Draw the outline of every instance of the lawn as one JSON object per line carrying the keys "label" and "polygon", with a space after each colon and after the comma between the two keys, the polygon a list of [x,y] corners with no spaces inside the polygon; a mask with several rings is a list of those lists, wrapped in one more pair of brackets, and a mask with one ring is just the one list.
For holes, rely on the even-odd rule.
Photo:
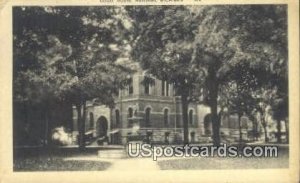
{"label": "lawn", "polygon": [[186,170],[191,169],[189,170],[201,169],[205,170],[206,169],[253,169],[288,168],[289,165],[288,149],[281,149],[278,154],[278,158],[272,157],[274,158],[258,158],[250,157],[252,158],[238,157],[234,158],[224,157],[195,157],[178,159],[178,158],[164,160],[162,159],[157,162],[161,170]]}
{"label": "lawn", "polygon": [[[77,148],[63,149],[30,148],[28,149],[14,149],[14,158],[13,167],[14,171],[99,171],[108,169],[112,165],[110,161],[104,161],[97,158],[97,153],[99,149],[94,149],[90,148],[83,152],[79,152]],[[158,158],[157,164],[161,170],[191,170],[224,169],[258,169],[281,168],[288,168],[289,156],[288,154],[289,150],[287,146],[278,150],[278,158],[248,158],[242,157],[235,158],[223,157],[205,157],[183,158]]]}
{"label": "lawn", "polygon": [[48,157],[50,158],[44,157],[33,157],[29,158],[16,160],[14,162],[14,171],[96,171],[103,170],[107,169],[110,165],[110,163],[106,162],[91,161],[75,160],[71,160],[65,161],[60,157]]}
{"label": "lawn", "polygon": [[270,158],[266,159],[260,158],[220,158],[215,157],[213,158],[190,158],[184,159],[164,160],[158,161],[158,164],[161,170],[178,170],[197,169],[201,169],[205,170],[206,169],[257,169],[280,168],[288,168],[288,158],[284,159]]}
{"label": "lawn", "polygon": [[14,154],[13,169],[15,171],[98,171],[107,169],[112,163],[100,161],[82,160],[66,160],[66,158],[75,157],[97,157],[97,150],[89,150],[83,153],[78,151],[77,149],[59,149],[53,150],[41,149],[34,148],[32,149],[21,149],[15,150]]}

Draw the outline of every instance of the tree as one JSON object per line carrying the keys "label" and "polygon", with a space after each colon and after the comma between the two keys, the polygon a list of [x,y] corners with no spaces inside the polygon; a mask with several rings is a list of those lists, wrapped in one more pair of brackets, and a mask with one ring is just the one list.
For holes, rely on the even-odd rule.
{"label": "tree", "polygon": [[[287,62],[286,27],[286,6],[245,6],[193,6],[189,7],[177,6],[170,7],[166,6],[145,7],[137,7],[131,8],[130,14],[136,22],[136,41],[133,55],[142,64],[143,68],[147,69],[154,75],[160,79],[165,79],[175,84],[182,101],[184,132],[184,142],[188,142],[187,124],[186,113],[187,99],[192,90],[198,85],[204,89],[201,93],[205,98],[204,102],[211,107],[211,113],[213,132],[213,140],[215,145],[220,145],[220,121],[218,117],[218,102],[219,92],[222,86],[232,81],[231,73],[234,68],[241,63],[245,63],[248,68],[258,71],[254,73],[259,79],[266,72],[273,72],[273,66],[282,64]],[[261,70],[266,71],[260,73]]]}
{"label": "tree", "polygon": [[[211,107],[213,124],[214,140],[215,144],[219,144],[220,139],[219,134],[220,123],[217,119],[217,104],[218,92],[222,85],[226,84],[232,80],[231,74],[233,70],[241,65],[247,66],[246,70],[253,70],[255,78],[266,80],[263,76],[266,73],[270,73],[274,72],[271,66],[282,62],[287,63],[286,26],[286,6],[225,6],[219,7],[215,6],[211,6],[200,11],[196,10],[201,18],[201,23],[195,40],[197,41],[197,61],[200,67],[207,69],[206,85],[208,102]],[[239,73],[243,75],[245,73]]]}
{"label": "tree", "polygon": [[231,81],[221,87],[220,93],[219,95],[221,99],[219,99],[225,101],[225,105],[228,109],[230,113],[234,113],[238,115],[239,133],[239,141],[242,142],[242,130],[241,117],[246,114],[250,119],[254,120],[253,112],[256,108],[257,100],[254,95],[253,95],[257,88],[261,85],[251,69],[243,63],[241,63],[234,68],[233,67],[231,74],[231,78],[230,76]]}
{"label": "tree", "polygon": [[[121,15],[125,12],[122,8],[106,7],[75,7],[71,8],[61,7],[23,7],[14,9],[14,46],[15,50],[14,61],[15,70],[14,71],[16,81],[21,80],[21,77],[25,75],[27,79],[18,84],[32,82],[38,88],[42,88],[56,98],[65,101],[69,101],[76,107],[78,119],[79,139],[79,143],[80,149],[84,149],[85,145],[84,132],[86,109],[86,101],[96,98],[103,104],[110,106],[114,104],[113,98],[125,77],[130,70],[122,65],[118,59],[126,55],[128,48],[126,40],[128,36],[126,32],[130,25]],[[21,88],[16,82],[14,96],[17,101],[17,96],[29,102],[35,99],[23,91],[42,93],[26,86]],[[50,99],[49,95],[45,95],[46,99]]]}
{"label": "tree", "polygon": [[266,88],[262,90],[258,96],[260,96],[259,101],[258,111],[259,111],[262,117],[262,124],[264,128],[266,141],[268,141],[267,134],[267,128],[266,130],[267,123],[265,118],[268,116],[271,116],[273,120],[277,121],[277,131],[276,136],[278,144],[279,143],[281,143],[281,134],[282,136],[281,127],[281,121],[285,121],[286,132],[287,142],[289,141],[288,136],[289,132],[288,125],[288,99],[287,92],[281,93],[277,87],[273,87],[275,88]]}
{"label": "tree", "polygon": [[182,117],[184,132],[184,143],[188,144],[188,106],[192,91],[195,87],[195,81],[200,81],[201,73],[192,69],[196,69],[191,65],[192,58],[194,33],[193,32],[197,27],[196,19],[193,16],[188,9],[182,6],[154,6],[140,7],[129,7],[128,11],[133,20],[135,29],[135,41],[133,47],[133,58],[141,64],[142,68],[146,70],[158,79],[173,83],[177,94],[181,97]]}
{"label": "tree", "polygon": [[281,121],[284,121],[285,123],[286,134],[287,144],[289,141],[289,135],[288,118],[287,120],[288,112],[288,102],[287,98],[281,97],[277,97],[279,98],[274,99],[274,102],[272,110],[272,114],[273,118],[277,121],[277,142],[280,143],[281,143],[281,134],[282,136],[281,127]]}

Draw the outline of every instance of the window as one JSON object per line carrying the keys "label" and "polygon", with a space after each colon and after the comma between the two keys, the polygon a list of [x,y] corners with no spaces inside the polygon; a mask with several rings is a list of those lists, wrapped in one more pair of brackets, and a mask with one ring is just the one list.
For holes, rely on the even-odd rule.
{"label": "window", "polygon": [[166,83],[166,93],[165,91],[166,96],[169,96],[169,86],[168,82],[164,82]]}
{"label": "window", "polygon": [[119,127],[120,121],[120,114],[119,110],[115,110],[115,117],[116,123],[116,127]]}
{"label": "window", "polygon": [[211,114],[207,114],[204,118],[204,125],[205,135],[211,135],[212,133],[212,125],[211,118]]}
{"label": "window", "polygon": [[169,122],[169,110],[168,109],[164,109],[164,122],[165,126],[168,126]]}
{"label": "window", "polygon": [[128,108],[128,118],[132,118],[133,116],[133,110],[130,106],[130,108]]}
{"label": "window", "polygon": [[128,108],[128,127],[131,127],[132,123],[131,117],[132,119],[133,116],[133,109],[132,108]]}
{"label": "window", "polygon": [[196,139],[195,136],[195,132],[191,132],[190,134],[191,138],[191,143],[194,143]]}
{"label": "window", "polygon": [[144,87],[144,94],[149,95],[153,94],[152,93],[152,86],[156,85],[155,84],[155,79],[150,75],[146,73],[148,72],[146,72],[143,74],[144,76],[142,83]]}
{"label": "window", "polygon": [[165,132],[165,143],[168,144],[169,144],[169,140],[170,132]]}
{"label": "window", "polygon": [[179,90],[174,87],[173,90],[175,96],[180,96],[179,91]]}
{"label": "window", "polygon": [[145,76],[144,81],[145,81],[144,86],[145,94],[148,95],[150,94],[150,83]]}
{"label": "window", "polygon": [[90,112],[89,115],[90,127],[91,129],[94,128],[94,116],[92,112]]}
{"label": "window", "polygon": [[146,127],[150,127],[151,126],[150,122],[150,118],[151,108],[147,107],[149,108],[146,108],[145,113],[145,125]]}
{"label": "window", "polygon": [[193,119],[194,121],[193,116],[193,110],[189,110],[189,115],[188,113],[189,117],[189,124],[193,124]]}
{"label": "window", "polygon": [[162,96],[169,96],[169,83],[166,81],[162,81],[162,88],[161,86],[162,90],[162,94],[161,92]]}
{"label": "window", "polygon": [[128,92],[129,96],[131,94],[133,94],[133,81],[132,77],[128,79]]}
{"label": "window", "polygon": [[149,83],[146,83],[145,86],[145,94],[149,95],[150,93],[150,88]]}
{"label": "window", "polygon": [[165,81],[162,81],[162,88],[161,86],[162,90],[162,96],[166,95],[165,94]]}

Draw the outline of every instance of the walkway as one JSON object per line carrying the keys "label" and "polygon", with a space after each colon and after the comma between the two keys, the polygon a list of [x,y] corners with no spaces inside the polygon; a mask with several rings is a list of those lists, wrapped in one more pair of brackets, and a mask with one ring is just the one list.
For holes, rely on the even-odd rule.
{"label": "walkway", "polygon": [[108,170],[113,171],[154,171],[159,170],[159,168],[156,161],[153,161],[152,158],[130,158],[126,159],[121,159],[114,161],[112,165]]}
{"label": "walkway", "polygon": [[63,159],[66,160],[72,160],[91,161],[95,161],[108,162],[112,164],[107,170],[112,171],[154,171],[159,170],[159,168],[156,161],[153,161],[152,158],[127,158],[123,159],[113,158],[100,158],[96,156],[91,156],[93,157],[68,157]]}

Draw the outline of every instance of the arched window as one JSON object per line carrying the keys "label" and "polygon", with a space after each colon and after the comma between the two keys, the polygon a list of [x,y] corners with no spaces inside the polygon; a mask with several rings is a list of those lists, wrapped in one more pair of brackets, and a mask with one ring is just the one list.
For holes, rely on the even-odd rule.
{"label": "arched window", "polygon": [[146,127],[150,127],[151,126],[150,121],[151,108],[147,107],[149,108],[146,108],[145,113],[145,125]]}
{"label": "arched window", "polygon": [[119,127],[120,121],[120,113],[118,109],[116,110],[115,111],[115,117],[116,123],[116,127]]}
{"label": "arched window", "polygon": [[211,135],[212,133],[211,114],[210,113],[208,114],[204,117],[204,129],[205,135]]}
{"label": "arched window", "polygon": [[193,124],[193,119],[194,121],[193,114],[193,110],[189,110],[189,115],[188,113],[189,117],[189,124]]}
{"label": "arched window", "polygon": [[94,128],[94,116],[92,112],[90,112],[89,115],[90,127],[91,129]]}
{"label": "arched window", "polygon": [[168,109],[164,109],[164,125],[167,126],[168,126],[169,122],[169,110]]}

